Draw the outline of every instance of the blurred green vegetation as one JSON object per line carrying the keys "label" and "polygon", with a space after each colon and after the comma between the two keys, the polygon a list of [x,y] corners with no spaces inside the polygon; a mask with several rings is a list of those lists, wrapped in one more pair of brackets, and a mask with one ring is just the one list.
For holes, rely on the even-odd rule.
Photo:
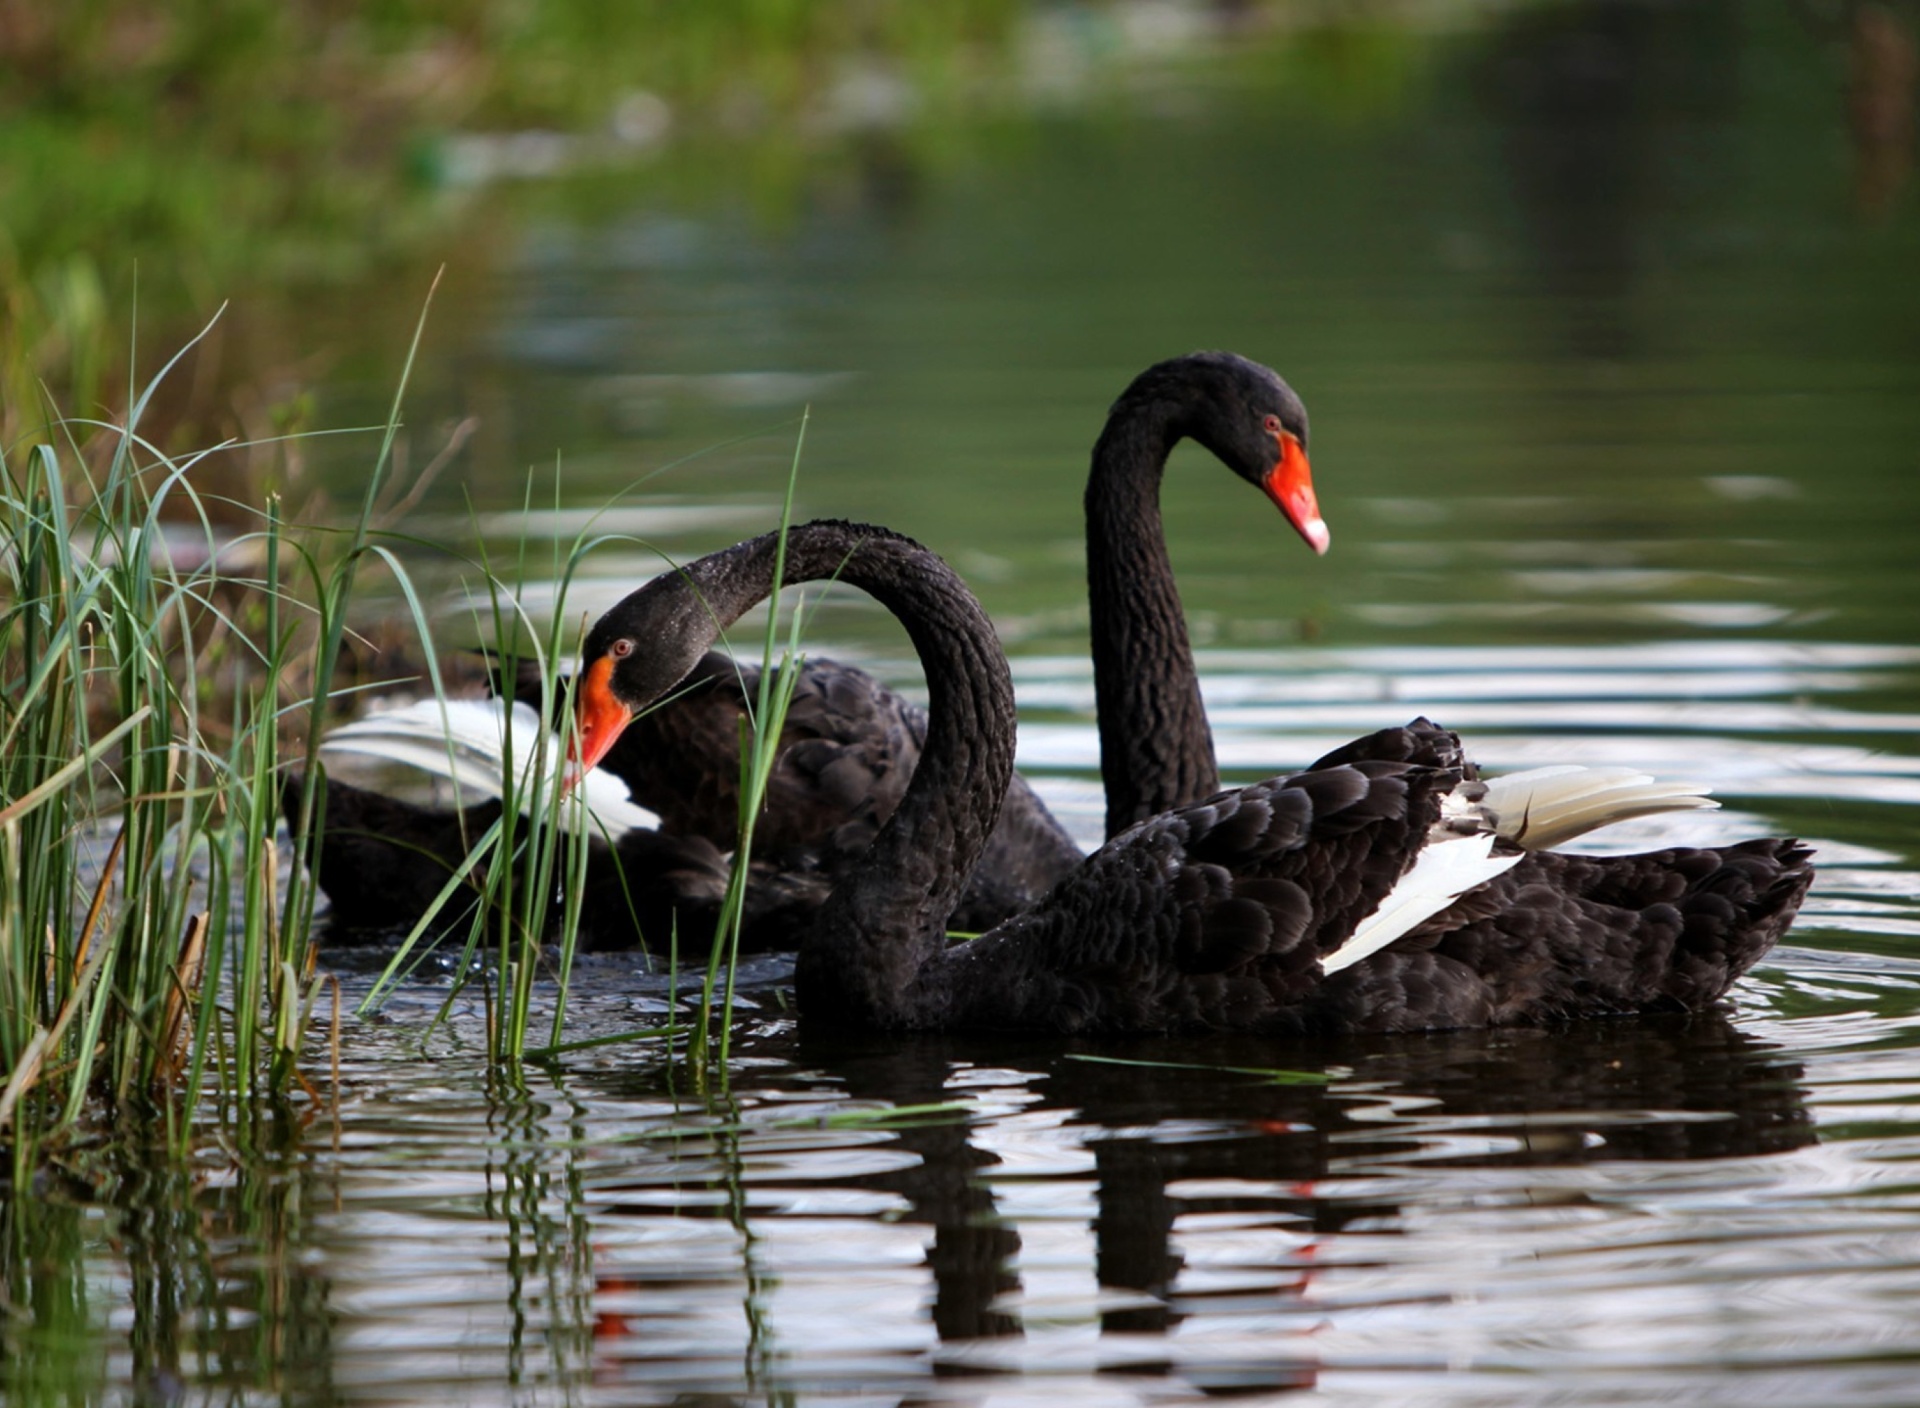
{"label": "blurred green vegetation", "polygon": [[916,101],[936,107],[1003,35],[1021,0],[659,0],[627,5],[571,0],[534,5],[470,0],[73,0],[0,0],[0,447],[11,447],[43,421],[45,403],[112,409],[135,306],[159,345],[178,342],[184,320],[203,318],[220,299],[267,282],[338,286],[450,229],[459,209],[449,133],[597,133],[611,152],[657,142],[665,129],[750,134],[802,126],[809,105],[872,54],[912,76]]}
{"label": "blurred green vegetation", "polygon": [[[1233,36],[1290,34],[1289,83],[1336,120],[1375,113],[1413,80],[1429,50],[1417,3],[1292,5],[1286,0],[1202,0],[1154,9],[1112,0],[1063,5],[1034,0],[549,0],[0,0],[0,456],[13,456],[48,423],[50,406],[114,420],[165,350],[184,344],[227,299],[240,303],[144,416],[155,442],[174,449],[281,434],[307,425],[306,389],[330,369],[311,360],[339,319],[386,318],[385,293],[406,286],[402,321],[436,266],[491,268],[503,232],[475,215],[479,191],[503,178],[616,172],[623,202],[637,177],[676,200],[716,189],[775,220],[801,206],[826,150],[904,187],[1007,130],[953,119],[1010,106],[1043,110],[1077,80],[1130,54],[1177,55],[1194,27]],[[1272,44],[1235,44],[1250,64],[1271,61]],[[1165,43],[1140,26],[1172,25]],[[350,288],[364,306],[335,307]]]}

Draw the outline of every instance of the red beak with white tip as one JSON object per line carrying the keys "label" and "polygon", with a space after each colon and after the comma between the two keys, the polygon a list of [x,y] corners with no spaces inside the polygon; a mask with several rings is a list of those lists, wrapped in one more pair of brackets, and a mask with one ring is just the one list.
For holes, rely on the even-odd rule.
{"label": "red beak with white tip", "polygon": [[1330,530],[1320,515],[1312,482],[1308,457],[1298,438],[1289,431],[1281,430],[1274,432],[1279,454],[1273,466],[1261,483],[1261,487],[1316,554],[1324,554],[1330,545]]}
{"label": "red beak with white tip", "polygon": [[611,658],[603,657],[589,665],[576,689],[576,733],[573,742],[573,760],[577,766],[566,781],[570,788],[585,771],[595,767],[612,747],[634,715],[614,697],[609,685],[614,663]]}

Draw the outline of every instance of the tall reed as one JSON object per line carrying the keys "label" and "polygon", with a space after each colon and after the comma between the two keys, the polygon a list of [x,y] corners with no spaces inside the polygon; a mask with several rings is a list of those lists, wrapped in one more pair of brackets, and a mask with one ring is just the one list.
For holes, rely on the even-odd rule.
{"label": "tall reed", "polygon": [[[488,1046],[493,1060],[508,1066],[622,1039],[665,1037],[672,1044],[684,1033],[673,1016],[665,1027],[571,1041],[565,1035],[566,1003],[583,923],[582,900],[594,834],[580,797],[569,795],[559,747],[541,746],[525,776],[503,765],[501,818],[469,843],[467,855],[402,942],[363,1002],[362,1011],[373,1009],[418,965],[423,947],[453,913],[453,936],[460,944],[443,1016],[466,982],[478,975],[488,981]],[[768,612],[758,688],[746,701],[747,720],[741,737],[738,836],[700,990],[702,1018],[686,1029],[690,1061],[702,1069],[728,1059],[740,941],[757,819],[763,806],[802,659],[799,649],[803,612],[795,611],[784,651],[780,646],[777,610]],[[571,745],[574,720],[562,665],[573,658],[582,621],[572,620],[565,601],[581,569],[594,550],[613,539],[584,532],[564,547],[556,540],[542,572],[533,571],[525,538],[515,547],[515,560],[498,571],[482,545],[476,562],[486,591],[481,632],[496,641],[495,670],[504,681],[516,680],[522,651],[530,652],[539,680],[542,745]],[[803,415],[797,436],[780,519],[779,569],[784,571],[784,553],[808,419]],[[533,622],[518,603],[523,590],[536,577],[555,585],[555,607],[543,625]],[[543,972],[553,976],[546,1040],[532,1045],[537,980]],[[414,627],[430,662],[436,656],[430,613],[410,595]],[[645,937],[678,975],[678,932]],[[504,716],[503,757],[514,757],[514,715]],[[429,683],[444,695],[436,672]]]}
{"label": "tall reed", "polygon": [[787,541],[810,410],[803,412],[783,500],[757,691],[741,736],[738,835],[728,885],[715,930],[702,990],[702,1020],[696,1026],[689,1055],[697,1064],[712,1062],[711,1031],[715,1014],[714,993],[723,973],[722,999],[717,1016],[720,1030],[718,1062],[722,1068],[730,1055],[739,949],[756,823],[766,801],[766,794],[803,660],[799,647],[805,611],[795,606],[788,641],[777,662],[779,589],[785,574]]}
{"label": "tall reed", "polygon": [[244,1131],[258,1095],[287,1091],[317,995],[304,866],[296,863],[283,890],[275,835],[288,698],[316,730],[399,419],[397,395],[360,515],[341,534],[295,535],[270,496],[248,532],[223,539],[214,518],[247,507],[203,500],[191,474],[214,450],[172,457],[141,437],[140,420],[160,384],[194,345],[190,342],[145,387],[130,388],[125,425],[61,420],[55,440],[0,459],[0,928],[0,1138],[8,1139],[16,1181],[26,1173],[34,1145],[96,1114],[112,1123],[132,1108],[152,1111],[180,1144],[209,1092],[228,1121]]}
{"label": "tall reed", "polygon": [[[538,977],[550,968],[557,978],[548,1045],[560,1043],[566,996],[583,917],[581,905],[592,834],[592,822],[581,798],[569,794],[562,762],[567,733],[552,734],[549,720],[570,718],[562,665],[574,655],[565,603],[568,588],[594,543],[581,536],[565,547],[555,539],[547,563],[536,568],[526,536],[514,544],[512,563],[495,565],[482,538],[470,565],[479,571],[482,598],[474,608],[476,633],[496,642],[492,665],[509,699],[523,658],[531,656],[540,683],[538,721],[519,720],[510,706],[502,712],[500,815],[485,831],[469,838],[467,854],[411,928],[361,1004],[363,1013],[379,1005],[447,931],[462,946],[450,965],[455,976],[440,1014],[444,1017],[468,981],[477,976],[488,982],[488,1051],[495,1063],[518,1063],[530,1050]],[[428,667],[428,688],[444,704],[447,694],[438,666],[432,615],[393,560]],[[535,579],[557,584],[556,609],[544,624],[534,621],[520,603],[525,590]],[[538,736],[517,751],[516,730],[534,728]],[[532,758],[525,772],[507,764],[519,750]]]}

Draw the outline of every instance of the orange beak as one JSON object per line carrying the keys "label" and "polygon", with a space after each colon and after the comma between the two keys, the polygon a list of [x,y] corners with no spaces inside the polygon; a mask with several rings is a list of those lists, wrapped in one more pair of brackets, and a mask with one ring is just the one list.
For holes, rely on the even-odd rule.
{"label": "orange beak", "polygon": [[1330,530],[1319,514],[1308,458],[1298,438],[1288,431],[1282,430],[1275,435],[1280,455],[1260,486],[1316,554],[1325,554],[1330,544]]}
{"label": "orange beak", "polygon": [[613,668],[612,658],[601,657],[588,668],[578,688],[576,703],[577,730],[573,743],[573,756],[579,770],[569,779],[569,786],[581,774],[597,765],[610,749],[633,716],[612,694],[609,683]]}

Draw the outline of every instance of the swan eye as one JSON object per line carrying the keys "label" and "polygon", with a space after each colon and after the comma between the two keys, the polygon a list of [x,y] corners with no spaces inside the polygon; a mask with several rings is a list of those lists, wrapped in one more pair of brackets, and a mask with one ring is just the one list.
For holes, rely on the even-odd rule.
{"label": "swan eye", "polygon": [[622,638],[614,641],[609,648],[608,654],[617,659],[625,658],[633,653],[635,643],[630,639]]}
{"label": "swan eye", "polygon": [[1267,433],[1279,437],[1283,432],[1283,425],[1278,416],[1269,415],[1265,418],[1264,427]]}

